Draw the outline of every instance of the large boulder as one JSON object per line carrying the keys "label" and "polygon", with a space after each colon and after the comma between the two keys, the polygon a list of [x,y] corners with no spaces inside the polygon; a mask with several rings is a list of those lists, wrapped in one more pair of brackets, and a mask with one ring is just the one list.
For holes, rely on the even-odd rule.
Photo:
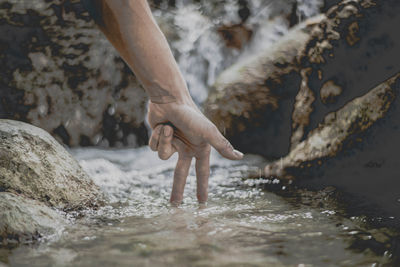
{"label": "large boulder", "polygon": [[99,189],[90,179],[77,162],[56,140],[43,130],[34,126],[22,122],[7,120],[0,120],[0,191],[14,192],[30,198],[38,200],[50,206],[65,210],[75,210],[98,205],[98,202],[102,200],[102,194]]}
{"label": "large boulder", "polygon": [[43,130],[34,126],[18,121],[0,120],[0,241],[4,244],[12,242],[21,242],[52,234],[58,234],[67,223],[66,217],[62,215],[63,212],[78,211],[89,208],[95,208],[103,204],[105,200],[104,195],[83,170],[75,159],[56,140]]}
{"label": "large boulder", "polygon": [[[312,131],[305,140],[296,145],[286,156],[278,160],[268,164],[265,169],[266,176],[275,176],[288,179],[303,176],[312,176],[311,167],[322,166],[324,161],[338,156],[342,152],[358,146],[361,142],[363,147],[368,147],[368,141],[372,139],[376,142],[386,143],[385,149],[389,153],[388,146],[397,147],[395,140],[380,140],[375,136],[368,136],[367,140],[364,139],[367,130],[377,128],[384,132],[389,136],[393,134],[398,134],[399,120],[400,116],[393,112],[400,105],[398,97],[400,93],[400,71],[399,73],[373,89],[366,94],[353,100],[337,111],[328,114],[324,119],[324,123]],[[383,162],[371,158],[369,166],[367,162],[361,162],[368,167],[382,167]],[[395,156],[388,153],[385,158]],[[390,120],[390,125],[384,122]],[[374,125],[379,121],[381,125]],[[384,156],[379,154],[378,158]],[[374,150],[375,155],[378,151]],[[393,158],[397,161],[397,157]]]}
{"label": "large boulder", "polygon": [[247,62],[238,64],[225,71],[220,77],[208,99],[206,112],[236,146],[243,151],[257,153],[275,160],[265,167],[265,176],[291,180],[289,184],[318,190],[332,185],[343,192],[353,214],[370,214],[400,225],[400,196],[399,192],[400,162],[398,155],[400,145],[398,141],[400,125],[399,99],[400,93],[400,66],[398,52],[400,37],[395,25],[400,25],[400,2],[393,0],[384,1],[366,0],[345,0],[332,6],[315,26],[308,28],[308,22],[292,30],[287,39]]}
{"label": "large boulder", "polygon": [[281,179],[294,179],[294,185],[311,189],[319,190],[327,186],[334,186],[350,197],[347,201],[353,214],[359,214],[372,213],[377,217],[389,218],[390,223],[400,226],[400,159],[398,155],[400,148],[400,143],[398,139],[400,135],[400,72],[395,75],[366,94],[353,100],[337,111],[329,113],[324,119],[324,123],[319,126],[310,133],[306,139],[295,146],[288,155],[267,165],[264,172],[267,177],[277,177]]}
{"label": "large boulder", "polygon": [[319,23],[326,17],[322,16],[311,19],[295,27],[290,31],[279,41],[264,51],[244,61],[236,63],[221,74],[214,85],[205,104],[205,113],[230,140],[236,147],[245,152],[250,152],[272,157],[276,157],[285,154],[289,149],[289,145],[291,122],[291,113],[301,80],[301,68],[295,59],[305,47],[315,24]]}
{"label": "large boulder", "polygon": [[147,100],[147,96],[130,70],[91,19],[79,1],[75,0],[63,0],[49,1],[41,0],[29,1],[8,0],[0,2],[0,64],[0,119],[13,119],[28,122],[46,130],[60,141],[70,146],[88,145],[119,146],[125,145],[134,146],[147,144],[147,132],[144,122]]}
{"label": "large boulder", "polygon": [[400,39],[394,25],[399,25],[400,17],[395,15],[400,11],[400,2],[393,0],[385,1],[363,0],[340,1],[340,3],[329,9],[324,17],[305,22],[291,31],[285,39],[246,62],[239,62],[220,75],[205,105],[206,113],[236,146],[242,151],[260,154],[270,158],[278,158],[285,155],[298,144],[307,138],[311,131],[323,123],[326,115],[339,109],[354,98],[361,96],[399,71],[398,50]]}

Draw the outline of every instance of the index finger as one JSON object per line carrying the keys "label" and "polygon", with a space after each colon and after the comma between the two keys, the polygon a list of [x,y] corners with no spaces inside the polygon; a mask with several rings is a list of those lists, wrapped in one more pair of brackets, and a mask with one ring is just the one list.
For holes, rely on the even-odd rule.
{"label": "index finger", "polygon": [[197,189],[197,198],[199,203],[204,203],[207,201],[208,195],[208,184],[210,173],[210,151],[209,149],[199,157],[196,158],[196,163],[195,167],[196,167]]}
{"label": "index finger", "polygon": [[235,150],[228,140],[220,133],[217,127],[210,122],[209,121],[210,125],[207,132],[204,136],[208,143],[212,145],[223,157],[233,160],[238,160],[243,158],[243,154],[239,151]]}

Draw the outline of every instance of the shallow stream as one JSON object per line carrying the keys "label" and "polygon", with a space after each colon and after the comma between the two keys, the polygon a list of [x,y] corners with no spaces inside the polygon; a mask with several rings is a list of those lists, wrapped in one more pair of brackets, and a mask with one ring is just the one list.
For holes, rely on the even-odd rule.
{"label": "shallow stream", "polygon": [[[362,232],[363,219],[359,217],[348,218],[338,215],[337,207],[316,208],[308,203],[295,202],[263,189],[265,184],[279,185],[278,180],[247,180],[243,178],[250,174],[254,174],[263,163],[261,158],[254,156],[248,156],[240,162],[229,162],[213,152],[209,202],[206,207],[199,207],[196,201],[194,172],[190,173],[185,191],[184,204],[178,208],[170,206],[168,201],[171,188],[175,157],[163,162],[157,158],[157,154],[146,148],[109,151],[96,149],[80,149],[72,151],[83,167],[89,173],[110,199],[110,205],[97,211],[87,211],[85,216],[80,219],[71,219],[71,224],[65,228],[61,236],[55,236],[30,246],[22,246],[9,252],[7,263],[13,266],[208,266],[377,266],[390,262],[390,252],[374,253],[374,246],[355,249],[351,248],[356,241],[372,239],[371,233]],[[376,237],[383,233],[375,232]]]}

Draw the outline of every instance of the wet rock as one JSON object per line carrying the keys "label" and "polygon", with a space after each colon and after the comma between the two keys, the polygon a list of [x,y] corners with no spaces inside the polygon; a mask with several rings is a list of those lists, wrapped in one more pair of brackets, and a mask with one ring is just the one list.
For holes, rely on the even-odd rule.
{"label": "wet rock", "polygon": [[239,50],[251,39],[252,34],[252,30],[247,28],[245,25],[241,24],[237,24],[233,25],[222,25],[218,27],[217,31],[221,36],[225,42],[226,46],[231,48],[235,48]]}
{"label": "wet rock", "polygon": [[58,235],[62,232],[67,222],[67,221],[63,215],[53,209],[38,201],[26,198],[26,197],[13,193],[7,192],[0,192],[0,246],[11,246],[14,244],[28,242],[45,236]]}
{"label": "wet rock", "polygon": [[335,103],[337,99],[337,98],[342,92],[342,87],[339,86],[334,83],[335,82],[331,80],[326,82],[321,86],[320,93],[321,100],[324,104],[331,103]]}
{"label": "wet rock", "polygon": [[378,121],[386,116],[400,92],[400,73],[399,73],[378,86],[363,96],[356,98],[339,110],[328,114],[325,118],[323,123],[309,134],[308,138],[294,147],[287,156],[276,161],[268,165],[265,170],[266,176],[277,176],[281,178],[292,178],[294,176],[284,170],[292,170],[296,168],[305,169],[312,167],[314,165],[322,165],[325,160],[330,157],[334,157],[344,150],[362,141],[361,135]]}
{"label": "wet rock", "polygon": [[400,143],[398,139],[400,132],[400,72],[366,94],[353,100],[337,111],[328,114],[321,125],[312,131],[306,139],[294,147],[288,155],[267,165],[265,169],[265,175],[286,179],[293,179],[295,186],[318,190],[327,186],[334,186],[347,195],[346,199],[340,199],[346,203],[350,214],[355,215],[369,215],[373,218],[379,218],[374,222],[400,227],[400,195],[398,189],[400,185],[400,159],[398,155],[400,148]]}
{"label": "wet rock", "polygon": [[71,210],[77,210],[89,207],[95,207],[102,204],[103,196],[99,189],[90,179],[77,162],[60,144],[45,131],[36,127],[22,122],[7,120],[0,120],[0,192],[10,192],[17,193],[24,197],[37,200],[49,206],[68,211]]}
{"label": "wet rock", "polygon": [[91,19],[78,0],[36,1],[23,1],[7,0],[0,3],[1,30],[0,44],[0,118],[21,120],[45,129],[59,140],[70,146],[87,145],[119,146],[124,145],[135,146],[147,144],[147,131],[144,124],[147,96],[130,70]]}
{"label": "wet rock", "polygon": [[338,110],[354,99],[361,96],[399,71],[398,50],[400,40],[393,25],[399,25],[400,19],[396,14],[400,11],[400,2],[394,1],[353,0],[343,1],[329,8],[324,17],[319,17],[313,21],[307,21],[291,30],[284,39],[264,52],[245,62],[239,62],[223,72],[217,81],[205,105],[206,113],[226,135],[238,149],[247,152],[260,154],[269,158],[278,158],[287,154],[298,144],[307,138],[312,131],[320,125],[328,114]]}

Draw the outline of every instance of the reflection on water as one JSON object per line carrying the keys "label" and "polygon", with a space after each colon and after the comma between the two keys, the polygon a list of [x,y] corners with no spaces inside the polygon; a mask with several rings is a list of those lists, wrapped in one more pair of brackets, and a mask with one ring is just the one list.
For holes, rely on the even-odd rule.
{"label": "reflection on water", "polygon": [[199,207],[196,202],[194,173],[190,174],[185,192],[185,203],[179,208],[170,207],[168,203],[175,157],[165,162],[158,160],[157,155],[146,148],[131,150],[106,151],[91,149],[74,150],[73,152],[85,169],[110,198],[110,205],[97,211],[88,211],[84,217],[75,221],[58,240],[47,241],[33,246],[22,246],[12,251],[8,258],[9,265],[46,266],[124,266],[157,266],[162,265],[187,266],[328,266],[371,266],[375,263],[384,263],[389,261],[390,254],[374,254],[371,249],[356,250],[348,249],[354,241],[354,237],[367,240],[373,238],[367,233],[363,234],[358,231],[360,222],[359,218],[347,219],[339,217],[334,209],[317,208],[299,203],[295,205],[272,193],[262,190],[265,180],[249,181],[241,179],[250,172],[255,172],[262,159],[255,157],[248,157],[243,161],[234,163],[223,159],[213,153],[212,174],[210,180],[210,200],[207,207]]}

